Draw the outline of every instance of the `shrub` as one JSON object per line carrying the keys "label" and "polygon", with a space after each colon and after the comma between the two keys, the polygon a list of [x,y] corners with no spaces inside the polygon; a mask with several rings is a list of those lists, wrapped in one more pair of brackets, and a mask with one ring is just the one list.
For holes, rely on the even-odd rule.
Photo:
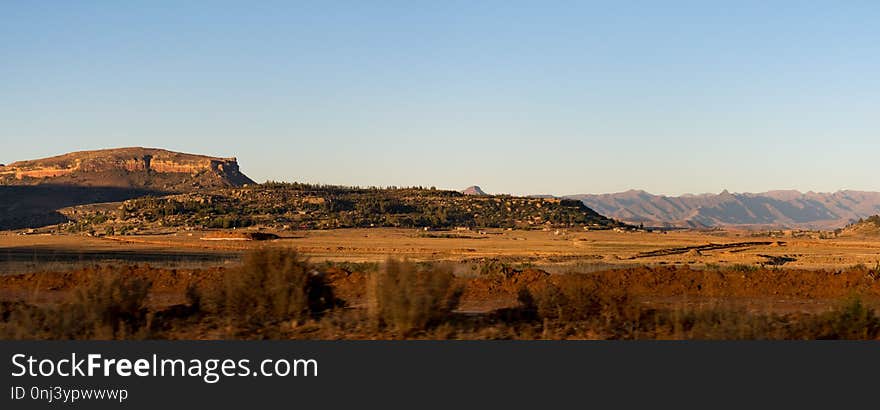
{"label": "shrub", "polygon": [[150,318],[144,305],[151,285],[148,280],[114,273],[101,273],[93,276],[87,284],[81,286],[74,291],[71,300],[61,305],[40,307],[21,304],[10,313],[3,332],[5,337],[19,339],[116,339],[143,338],[149,336]]}
{"label": "shrub", "polygon": [[734,272],[745,273],[750,273],[758,271],[758,266],[745,264],[732,264],[729,269]]}
{"label": "shrub", "polygon": [[350,272],[371,272],[379,270],[381,264],[377,262],[369,262],[329,261],[330,260],[323,262],[327,268],[335,268]]}
{"label": "shrub", "polygon": [[862,272],[867,271],[870,269],[863,263],[859,263],[850,266],[845,270],[847,271]]}
{"label": "shrub", "polygon": [[744,310],[717,305],[698,308],[686,308],[654,312],[652,327],[649,331],[659,338],[671,338],[681,340],[691,339],[704,340],[730,340],[781,339],[786,338],[785,323],[782,319],[773,315],[751,314]]}
{"label": "shrub", "polygon": [[75,300],[71,307],[74,311],[80,310],[79,315],[88,323],[94,323],[99,325],[103,328],[112,331],[112,335],[117,336],[124,335],[135,332],[145,325],[146,310],[145,303],[151,284],[149,280],[118,274],[103,274],[86,286],[79,288],[75,294]]}
{"label": "shrub", "polygon": [[318,316],[326,310],[341,304],[325,281],[324,277],[312,267],[293,250],[287,249],[270,249],[266,248],[253,251],[246,255],[240,268],[225,271],[221,281],[202,296],[190,296],[191,300],[198,301],[208,312],[220,314],[242,326],[255,327],[287,320],[299,321],[312,316]]}
{"label": "shrub", "polygon": [[370,315],[377,324],[391,327],[402,335],[425,329],[442,321],[457,307],[462,290],[453,285],[454,277],[449,266],[431,266],[420,270],[415,264],[389,259],[385,265],[385,269],[374,273],[369,277],[367,293]]}
{"label": "shrub", "polygon": [[817,316],[809,322],[810,329],[803,333],[815,339],[838,339],[853,340],[876,339],[880,334],[880,321],[874,309],[864,305],[862,301],[855,296],[841,303],[838,307],[831,311]]}
{"label": "shrub", "polygon": [[[575,274],[561,275],[554,281],[534,290],[532,297],[534,305],[538,315],[541,319],[564,321],[600,321],[608,324],[625,318],[630,302],[628,294],[624,291],[620,290],[603,289],[586,275]],[[520,294],[519,298],[521,302],[528,299]]]}
{"label": "shrub", "polygon": [[660,312],[656,312],[654,322],[654,334],[659,337],[669,337],[677,339],[805,339],[809,340],[824,339],[870,340],[880,337],[880,320],[873,309],[866,306],[857,298],[851,298],[844,301],[832,311],[820,314],[798,314],[781,316],[773,314],[754,314],[742,309],[720,306],[713,306],[696,309],[682,309]]}
{"label": "shrub", "polygon": [[491,259],[482,263],[479,268],[480,270],[480,275],[484,276],[495,275],[502,275],[507,276],[511,274],[513,270],[509,265],[496,259]]}

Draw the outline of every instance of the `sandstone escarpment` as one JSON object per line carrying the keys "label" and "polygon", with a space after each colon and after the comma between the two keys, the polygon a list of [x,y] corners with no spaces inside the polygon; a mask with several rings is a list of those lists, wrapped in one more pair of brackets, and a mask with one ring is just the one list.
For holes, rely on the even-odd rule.
{"label": "sandstone escarpment", "polygon": [[38,160],[21,161],[0,167],[0,185],[27,185],[50,184],[86,186],[103,186],[133,188],[147,188],[171,191],[187,191],[200,188],[239,186],[254,182],[240,172],[236,158],[223,158],[181,153],[159,149],[134,147],[128,148],[76,152]]}
{"label": "sandstone escarpment", "polygon": [[15,162],[6,166],[0,165],[0,230],[36,227],[67,222],[68,218],[57,210],[67,207],[86,204],[121,201],[146,196],[158,196],[209,189],[237,187],[254,183],[240,171],[236,159],[187,154],[158,149],[134,147],[126,148],[76,152],[43,159]]}

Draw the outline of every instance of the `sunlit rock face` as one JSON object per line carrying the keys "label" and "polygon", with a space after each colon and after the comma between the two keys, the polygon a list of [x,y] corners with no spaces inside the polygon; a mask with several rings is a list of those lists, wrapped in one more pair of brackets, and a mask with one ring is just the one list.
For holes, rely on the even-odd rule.
{"label": "sunlit rock face", "polygon": [[126,148],[75,152],[48,158],[15,162],[5,166],[0,166],[0,185],[26,185],[51,184],[85,186],[104,186],[138,188],[146,187],[177,191],[184,191],[199,188],[239,186],[254,183],[251,179],[240,172],[236,158],[226,158],[189,154],[151,148],[132,147]]}

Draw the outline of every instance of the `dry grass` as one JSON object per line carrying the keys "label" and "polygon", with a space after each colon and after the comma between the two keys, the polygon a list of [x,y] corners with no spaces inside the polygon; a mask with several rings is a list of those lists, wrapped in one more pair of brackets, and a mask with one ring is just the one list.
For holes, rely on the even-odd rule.
{"label": "dry grass", "polygon": [[[183,231],[161,235],[139,235],[115,237],[111,240],[73,235],[12,235],[0,233],[0,251],[20,255],[14,259],[0,258],[0,273],[19,273],[27,271],[58,270],[68,263],[56,259],[60,251],[94,255],[99,254],[106,258],[124,259],[123,255],[142,253],[168,256],[160,258],[151,257],[150,263],[175,268],[221,266],[236,259],[239,252],[261,247],[288,247],[294,242],[299,252],[315,262],[340,261],[382,263],[389,254],[417,261],[492,259],[497,258],[512,266],[522,263],[531,263],[534,267],[556,272],[576,271],[587,272],[612,268],[623,268],[643,264],[690,265],[700,267],[709,264],[724,268],[739,265],[738,269],[766,262],[759,254],[778,256],[795,255],[796,261],[785,264],[786,268],[831,270],[857,264],[873,267],[878,264],[880,241],[877,237],[824,239],[794,238],[753,238],[749,232],[731,231],[720,232],[622,233],[607,231],[585,232],[570,229],[559,235],[539,230],[512,230],[487,229],[484,236],[474,232],[468,234],[485,239],[477,240],[469,238],[441,239],[420,237],[422,232],[411,229],[370,228],[328,230],[296,231],[295,239],[289,231],[274,232],[287,239],[265,242],[255,241],[203,241],[204,231]],[[760,240],[781,240],[785,244],[726,250],[707,251],[697,255],[680,254],[631,260],[627,258],[640,253],[682,247]],[[55,265],[47,269],[45,263],[54,261]],[[78,260],[72,267],[83,266]],[[205,256],[212,256],[212,261],[206,261]],[[89,255],[88,260],[99,260]]]}
{"label": "dry grass", "polygon": [[416,331],[423,330],[444,320],[457,306],[462,290],[453,285],[454,279],[450,266],[433,266],[422,270],[412,263],[389,259],[385,265],[385,269],[371,275],[367,284],[367,291],[369,314],[376,324],[390,327],[403,336],[411,334]]}
{"label": "dry grass", "polygon": [[[697,307],[682,306],[658,309],[646,307],[635,302],[625,288],[596,281],[594,275],[567,275],[554,277],[543,284],[521,289],[518,299],[522,312],[534,312],[540,321],[542,338],[557,339],[573,338],[578,339],[676,339],[757,340],[826,339],[873,340],[880,337],[880,319],[874,309],[864,304],[860,297],[852,296],[842,299],[834,309],[823,313],[809,314],[804,313],[792,314],[757,313],[720,303]],[[508,317],[529,318],[528,313]]]}
{"label": "dry grass", "polygon": [[[614,292],[610,289],[601,289],[596,282],[580,275],[566,275],[555,278],[556,280],[538,288],[532,296],[535,308],[540,318],[549,320],[572,321],[588,320],[603,316],[609,318],[621,315],[620,309],[629,303],[629,298],[627,294],[622,292]],[[528,296],[523,293],[519,295],[519,301],[528,300]]]}
{"label": "dry grass", "polygon": [[852,297],[842,302],[837,308],[829,312],[817,316],[807,322],[809,331],[806,332],[810,339],[823,339],[870,340],[880,338],[880,319],[877,315],[875,310],[864,305],[859,297]]}
{"label": "dry grass", "polygon": [[738,309],[734,309],[718,306],[700,309],[682,309],[653,312],[654,329],[649,329],[655,337],[675,339],[759,340],[876,340],[880,335],[880,321],[874,309],[868,307],[856,296],[840,301],[839,306],[832,310],[821,314],[796,314],[784,315],[751,313]]}
{"label": "dry grass", "polygon": [[145,304],[151,284],[147,280],[123,275],[106,273],[94,275],[91,281],[77,288],[68,302],[59,305],[35,306],[20,303],[10,307],[5,321],[0,328],[3,338],[16,339],[117,339],[144,338],[149,336],[150,320]]}
{"label": "dry grass", "polygon": [[331,288],[326,284],[323,276],[295,251],[290,249],[270,249],[266,248],[253,251],[246,255],[240,268],[225,271],[219,283],[209,288],[202,294],[191,289],[187,291],[190,302],[210,313],[222,316],[234,327],[252,328],[264,326],[286,321],[298,322],[318,315],[340,303],[334,296]]}
{"label": "dry grass", "polygon": [[[488,274],[454,278],[451,265],[389,261],[380,267],[354,264],[312,265],[292,250],[273,248],[251,252],[239,267],[201,272],[125,267],[87,269],[71,273],[19,275],[0,279],[0,292],[8,298],[0,302],[0,339],[245,338],[374,339],[414,338],[425,339],[880,339],[880,320],[875,309],[880,289],[875,267],[859,266],[833,271],[818,272],[793,269],[734,268],[640,267],[607,272],[553,275],[537,269],[487,268]],[[503,297],[507,302],[464,314],[457,312],[460,295],[465,302]],[[783,309],[779,305],[795,299],[812,302],[810,309]],[[39,288],[39,300],[12,291]],[[353,302],[352,308],[341,309],[337,293]],[[773,305],[741,304],[742,300],[771,300]]]}

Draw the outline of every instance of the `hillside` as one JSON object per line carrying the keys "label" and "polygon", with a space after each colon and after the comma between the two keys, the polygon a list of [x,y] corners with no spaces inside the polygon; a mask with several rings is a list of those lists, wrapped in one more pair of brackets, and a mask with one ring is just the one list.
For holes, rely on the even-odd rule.
{"label": "hillside", "polygon": [[148,195],[161,196],[169,193],[192,192],[197,190],[240,186],[254,182],[240,172],[235,158],[222,158],[180,153],[165,150],[148,148],[121,148],[93,151],[75,152],[48,158],[16,162],[0,167],[0,230],[36,227],[65,222],[67,218],[56,211],[61,208],[84,204],[121,201]]}
{"label": "hillside", "polygon": [[461,191],[463,194],[468,195],[487,195],[487,193],[482,190],[479,186],[474,185],[467,188]]}
{"label": "hillside", "polygon": [[171,192],[182,192],[205,188],[217,188],[238,186],[255,183],[240,172],[236,158],[222,158],[182,153],[152,148],[131,147],[123,148],[74,152],[44,159],[20,161],[0,167],[0,185],[35,185],[48,184],[69,186],[110,187],[132,189],[147,189]]}
{"label": "hillside", "polygon": [[880,237],[880,216],[876,215],[861,220],[845,227],[841,232],[840,236],[865,237]]}
{"label": "hillside", "polygon": [[574,195],[565,197],[579,200],[589,207],[604,215],[631,223],[661,226],[698,227],[742,226],[781,227],[817,229],[833,229],[840,228],[856,220],[880,213],[880,192],[840,191],[832,193],[803,193],[796,191],[772,191],[758,194],[744,193],[731,193],[726,190],[719,194],[671,196],[654,195],[644,191],[632,190],[623,193],[592,195]]}
{"label": "hillside", "polygon": [[419,227],[442,228],[465,227],[490,227],[529,228],[586,226],[595,229],[608,229],[622,225],[598,214],[578,201],[551,198],[545,199],[504,196],[473,196],[454,191],[416,188],[365,188],[278,183],[269,183],[244,187],[128,200],[111,209],[106,206],[81,206],[63,209],[65,216],[77,222],[72,229],[104,231],[114,233],[127,232],[135,228],[168,227],[203,228],[225,228],[259,226],[281,229],[322,229],[356,227]]}

